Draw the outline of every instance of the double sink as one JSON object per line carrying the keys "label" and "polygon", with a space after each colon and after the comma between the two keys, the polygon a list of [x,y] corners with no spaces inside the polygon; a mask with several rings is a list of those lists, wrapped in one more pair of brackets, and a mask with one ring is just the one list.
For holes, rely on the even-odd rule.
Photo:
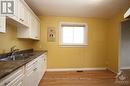
{"label": "double sink", "polygon": [[25,60],[34,55],[31,53],[22,53],[20,54],[10,55],[4,56],[0,58],[0,61],[10,61],[21,60]]}

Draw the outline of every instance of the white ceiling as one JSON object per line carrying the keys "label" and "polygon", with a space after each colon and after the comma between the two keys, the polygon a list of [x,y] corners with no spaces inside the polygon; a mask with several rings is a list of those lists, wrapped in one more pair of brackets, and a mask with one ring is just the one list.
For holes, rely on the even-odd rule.
{"label": "white ceiling", "polygon": [[33,9],[36,14],[41,16],[44,15],[62,16],[66,16],[81,17],[92,17],[105,18],[109,18],[118,13],[119,11],[126,10],[126,7],[127,9],[129,5],[130,7],[130,0],[25,0],[29,6]]}

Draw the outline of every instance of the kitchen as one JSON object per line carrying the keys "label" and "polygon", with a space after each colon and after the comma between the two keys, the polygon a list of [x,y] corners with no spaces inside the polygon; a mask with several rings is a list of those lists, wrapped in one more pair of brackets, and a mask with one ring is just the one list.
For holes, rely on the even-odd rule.
{"label": "kitchen", "polygon": [[[41,80],[41,86],[52,86],[56,84],[56,86],[60,86],[60,83],[66,84],[69,84],[66,86],[73,86],[71,83],[75,85],[76,82],[62,81],[68,74],[75,73],[81,75],[85,73],[99,71],[102,75],[102,71],[107,71],[104,73],[110,72],[110,75],[112,78],[115,77],[115,73],[118,73],[120,69],[120,64],[119,60],[121,59],[119,46],[120,42],[120,27],[121,29],[120,23],[125,21],[129,22],[130,11],[128,10],[130,6],[130,0],[111,1],[106,2],[101,0],[89,0],[83,1],[85,0],[70,1],[68,4],[66,0],[60,0],[62,1],[57,0],[56,2],[52,1],[30,0],[8,0],[10,1],[14,1],[14,10],[13,14],[4,14],[5,10],[3,10],[3,14],[1,14],[0,21],[0,54],[1,52],[0,58],[2,59],[0,62],[0,75],[1,79],[0,82],[0,86],[38,86]],[[87,83],[80,83],[80,85],[77,84],[77,86],[83,85],[87,85]],[[99,12],[96,11],[97,8],[100,8]],[[75,27],[82,28],[75,30]],[[1,2],[5,3],[5,0],[1,0]],[[70,6],[74,3],[77,3],[73,6]],[[74,42],[69,43],[71,39]],[[67,80],[69,80],[75,77],[71,77]],[[71,30],[67,30],[72,26]],[[35,73],[31,74],[33,70]],[[52,82],[48,80],[51,78]],[[113,8],[109,5],[112,4]],[[81,8],[83,10],[77,10]],[[110,10],[110,13],[106,12]],[[71,73],[65,73],[69,71]],[[90,83],[89,86],[94,83]],[[107,6],[105,9],[105,5]],[[83,77],[79,77],[78,79]],[[88,6],[88,8],[85,7]],[[73,35],[70,34],[73,33]]]}

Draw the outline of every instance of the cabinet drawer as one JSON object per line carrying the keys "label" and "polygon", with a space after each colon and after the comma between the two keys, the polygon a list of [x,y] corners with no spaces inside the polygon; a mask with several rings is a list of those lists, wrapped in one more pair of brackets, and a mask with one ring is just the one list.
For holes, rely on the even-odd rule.
{"label": "cabinet drawer", "polygon": [[34,65],[37,60],[38,59],[34,59],[34,60],[26,64],[26,69],[27,69]]}
{"label": "cabinet drawer", "polygon": [[25,73],[26,71],[26,75],[27,75],[34,71],[35,67],[33,64],[32,66],[31,66],[27,68],[26,67]]}
{"label": "cabinet drawer", "polygon": [[29,73],[38,69],[38,64],[37,66],[38,62],[38,59],[37,58],[27,64],[26,65],[25,71],[26,69],[25,73],[26,71],[26,74],[30,74]]}
{"label": "cabinet drawer", "polygon": [[22,75],[18,77],[12,81],[7,85],[5,86],[24,86],[24,75],[23,77]]}
{"label": "cabinet drawer", "polygon": [[12,86],[10,84],[12,83],[19,78],[24,75],[24,67],[21,68],[15,71],[8,76],[4,78],[4,79],[0,81],[0,86]]}

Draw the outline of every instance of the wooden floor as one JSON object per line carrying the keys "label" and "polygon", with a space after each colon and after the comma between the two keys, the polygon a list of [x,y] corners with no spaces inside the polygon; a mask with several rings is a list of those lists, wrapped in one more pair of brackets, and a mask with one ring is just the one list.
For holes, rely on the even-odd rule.
{"label": "wooden floor", "polygon": [[[44,76],[39,85],[40,86],[121,86],[114,81],[116,81],[115,78],[116,75],[113,73],[107,70],[105,71],[92,71],[76,72],[46,72],[45,76]],[[130,86],[130,85],[123,85],[126,86]]]}

